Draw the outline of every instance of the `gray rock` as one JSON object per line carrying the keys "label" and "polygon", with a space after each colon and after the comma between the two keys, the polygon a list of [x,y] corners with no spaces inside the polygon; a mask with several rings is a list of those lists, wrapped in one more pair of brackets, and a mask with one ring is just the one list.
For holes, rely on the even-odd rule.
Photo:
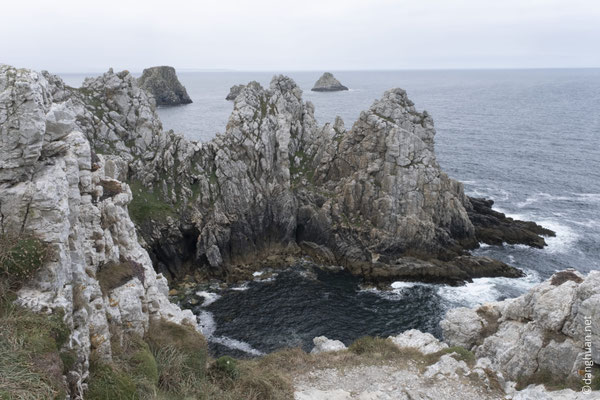
{"label": "gray rock", "polygon": [[[65,321],[73,331],[68,346],[77,352],[77,361],[67,376],[72,398],[80,398],[86,386],[90,355],[92,351],[102,360],[111,360],[109,320],[122,330],[145,334],[151,319],[165,319],[179,323],[196,324],[194,315],[189,311],[183,311],[168,300],[168,287],[165,277],[155,272],[149,255],[139,244],[135,227],[128,214],[128,203],[133,199],[129,186],[112,178],[118,176],[113,165],[111,176],[107,176],[105,156],[93,154],[89,141],[75,123],[83,108],[64,86],[54,87],[58,79],[48,79],[48,75],[0,65],[0,208],[2,233],[22,232],[38,237],[51,248],[53,257],[19,292],[16,302],[35,311],[48,312],[60,308],[65,312]],[[106,294],[102,293],[96,274],[104,264],[125,261],[137,264],[144,281],[135,278]],[[121,189],[112,193],[104,189],[107,184]],[[118,156],[112,156],[113,164],[122,165],[123,161],[116,161]],[[60,101],[54,102],[53,93],[58,95]]]}
{"label": "gray rock", "polygon": [[155,99],[157,105],[173,105],[188,104],[192,102],[185,88],[179,81],[174,68],[169,66],[158,66],[144,69],[142,75],[138,80],[139,86],[152,94]]}
{"label": "gray rock", "polygon": [[235,100],[243,89],[244,89],[245,85],[235,85],[231,87],[230,90],[229,94],[226,96],[226,100]]}
{"label": "gray rock", "polygon": [[316,82],[314,86],[311,90],[314,91],[321,91],[325,92],[336,91],[341,91],[348,90],[347,86],[343,86],[330,72],[325,72]]}
{"label": "gray rock", "polygon": [[[525,294],[517,298],[481,306],[474,310],[458,309],[449,311],[441,324],[446,341],[451,345],[461,345],[473,350],[477,357],[487,357],[495,369],[502,372],[508,379],[515,380],[527,378],[538,372],[550,373],[557,379],[566,379],[570,377],[578,377],[579,371],[585,369],[585,358],[595,360],[599,359],[600,338],[595,332],[599,328],[596,323],[600,310],[600,271],[591,271],[586,278],[574,270],[558,272],[550,279],[535,287]],[[584,344],[587,332],[587,340],[591,345],[591,351],[588,356],[584,351]]]}
{"label": "gray rock", "polygon": [[390,336],[389,339],[400,348],[414,348],[425,354],[435,353],[448,347],[447,344],[441,342],[432,335],[428,333],[424,333],[416,329],[412,329],[395,336]]}
{"label": "gray rock", "polygon": [[313,342],[315,346],[312,350],[310,354],[316,354],[326,352],[332,352],[344,350],[347,348],[341,341],[337,340],[331,340],[324,336],[314,337]]}

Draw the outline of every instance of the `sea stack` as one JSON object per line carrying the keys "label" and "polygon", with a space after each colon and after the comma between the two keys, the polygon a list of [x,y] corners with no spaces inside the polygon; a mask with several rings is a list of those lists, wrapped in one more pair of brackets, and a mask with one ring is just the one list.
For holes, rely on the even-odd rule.
{"label": "sea stack", "polygon": [[317,81],[314,86],[311,90],[314,91],[320,91],[324,92],[348,90],[347,86],[343,86],[330,72],[325,72]]}
{"label": "sea stack", "polygon": [[193,103],[188,95],[186,89],[179,81],[174,68],[169,66],[158,66],[144,69],[142,76],[138,80],[138,85],[153,95],[156,101],[156,105],[170,105],[168,106]]}

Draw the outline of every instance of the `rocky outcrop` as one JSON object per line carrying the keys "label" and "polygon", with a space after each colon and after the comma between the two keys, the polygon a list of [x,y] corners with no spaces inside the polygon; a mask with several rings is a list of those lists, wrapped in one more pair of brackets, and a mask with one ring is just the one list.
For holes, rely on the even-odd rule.
{"label": "rocky outcrop", "polygon": [[330,72],[325,72],[316,82],[314,86],[311,90],[314,91],[326,92],[337,91],[341,91],[348,90],[347,86],[343,86]]}
{"label": "rocky outcrop", "polygon": [[235,100],[243,89],[244,89],[245,85],[235,85],[231,87],[230,90],[229,94],[226,96],[226,100]]}
{"label": "rocky outcrop", "polygon": [[157,105],[165,105],[169,106],[193,103],[188,95],[186,89],[179,81],[174,68],[169,66],[158,66],[149,68],[143,70],[142,76],[138,80],[139,86],[151,93],[155,100]]}
{"label": "rocky outcrop", "polygon": [[546,244],[543,236],[555,236],[554,232],[529,221],[520,221],[507,217],[503,214],[492,209],[494,202],[486,199],[469,197],[469,203],[466,208],[469,217],[475,228],[475,233],[478,241],[491,245],[514,244],[525,244],[532,247],[543,248]]}
{"label": "rocky outcrop", "polygon": [[[76,123],[80,106],[69,97],[68,90],[60,80],[31,71],[0,65],[0,209],[2,234],[31,234],[50,246],[50,259],[34,278],[19,291],[17,303],[43,313],[62,309],[72,334],[66,346],[76,352],[77,359],[66,377],[72,398],[80,398],[85,389],[91,352],[103,360],[111,360],[111,325],[123,332],[133,332],[143,335],[152,319],[164,319],[179,323],[195,324],[195,316],[189,311],[183,311],[168,301],[168,286],[165,277],[156,274],[148,254],[139,244],[135,227],[128,214],[128,207],[133,195],[116,166],[125,164],[117,156],[96,154]],[[99,279],[101,270],[121,265],[136,270],[127,281],[103,291]]]}
{"label": "rocky outcrop", "polygon": [[134,187],[134,201],[130,208],[145,247],[149,250],[157,270],[175,277],[195,270],[214,276],[240,276],[265,261],[280,265],[288,256],[309,255],[322,262],[346,266],[352,272],[373,281],[416,280],[457,284],[478,276],[521,276],[521,272],[499,261],[469,255],[467,250],[477,246],[476,228],[469,217],[472,206],[460,183],[452,180],[441,170],[435,158],[433,121],[427,112],[418,112],[402,89],[391,90],[364,112],[349,131],[340,119],[319,128],[315,120],[313,104],[302,101],[302,91],[290,78],[275,76],[267,89],[252,81],[239,93],[224,134],[207,143],[189,141],[170,131],[163,131],[150,97],[127,72],[109,72],[97,78],[87,79],[77,91],[64,86],[58,78],[47,76],[57,97],[71,100],[77,116],[75,122],[97,152],[123,161],[111,161],[111,168]]}
{"label": "rocky outcrop", "polygon": [[549,280],[539,285],[520,297],[499,302],[485,304],[475,309],[458,308],[449,311],[441,324],[446,341],[452,345],[459,345],[473,350],[476,356],[490,358],[493,368],[512,380],[526,380],[537,375],[550,374],[556,381],[581,380],[592,361],[597,364],[600,360],[600,340],[598,323],[600,316],[600,272],[592,270],[586,278],[571,269],[557,273]]}

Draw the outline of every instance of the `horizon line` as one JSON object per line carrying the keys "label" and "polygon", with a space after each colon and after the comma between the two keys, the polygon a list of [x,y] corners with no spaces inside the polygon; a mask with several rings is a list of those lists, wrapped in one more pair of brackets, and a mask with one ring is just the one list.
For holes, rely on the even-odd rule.
{"label": "horizon line", "polygon": [[[550,67],[467,67],[445,68],[375,68],[353,69],[337,69],[333,68],[315,69],[246,69],[220,68],[207,68],[185,67],[174,67],[177,72],[236,72],[254,72],[258,73],[291,72],[312,72],[321,73],[329,71],[338,72],[386,72],[409,71],[474,71],[529,70],[577,70],[586,69],[584,70],[600,69],[600,66],[572,67],[556,67],[552,66]],[[106,72],[111,68],[117,70],[119,69],[110,66],[103,70],[73,71],[68,71],[50,72],[54,74],[101,74]],[[126,70],[135,74],[141,74],[144,70],[133,70],[125,68],[120,71]],[[158,66],[169,66],[165,64],[146,67],[147,68]]]}

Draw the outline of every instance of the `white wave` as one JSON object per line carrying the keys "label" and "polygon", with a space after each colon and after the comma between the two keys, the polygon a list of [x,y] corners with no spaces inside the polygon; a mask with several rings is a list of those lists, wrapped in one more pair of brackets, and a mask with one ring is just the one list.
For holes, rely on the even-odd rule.
{"label": "white wave", "polygon": [[258,277],[264,274],[264,271],[256,271],[258,272],[254,272],[253,275],[254,277]]}
{"label": "white wave", "polygon": [[536,203],[541,202],[568,202],[591,203],[600,203],[600,193],[570,193],[570,195],[553,195],[548,193],[540,192],[528,197],[527,197],[525,201],[516,204],[519,208],[523,208]]}
{"label": "white wave", "polygon": [[538,274],[532,271],[526,277],[520,278],[506,278],[502,277],[496,278],[477,278],[463,286],[454,287],[450,286],[439,286],[438,290],[438,294],[453,306],[474,307],[487,302],[497,301],[502,297],[504,290],[500,290],[502,286],[515,289],[522,294],[541,281]]}
{"label": "white wave", "polygon": [[203,291],[199,291],[195,293],[197,296],[205,298],[202,304],[203,308],[213,303],[221,297],[219,294],[212,292]]}
{"label": "white wave", "polygon": [[202,333],[207,339],[212,336],[216,329],[216,324],[214,320],[212,312],[202,310],[197,317],[197,325]]}
{"label": "white wave", "polygon": [[429,285],[427,284],[418,282],[414,282],[396,281],[391,284],[391,290],[381,290],[374,288],[367,288],[359,290],[359,292],[372,293],[384,299],[392,301],[398,301],[403,299],[407,293],[407,289],[420,285],[423,286]]}
{"label": "white wave", "polygon": [[245,282],[240,285],[232,287],[231,286],[231,290],[239,291],[243,291],[248,290],[249,286],[249,283],[247,282]]}
{"label": "white wave", "polygon": [[537,223],[557,233],[555,237],[544,237],[547,244],[546,251],[553,253],[564,253],[568,251],[579,238],[579,235],[570,227],[553,220],[542,220]]}
{"label": "white wave", "polygon": [[266,354],[254,348],[251,345],[245,342],[223,336],[224,337],[212,337],[209,341],[223,345],[229,348],[239,350],[249,354],[257,356],[261,356]]}
{"label": "white wave", "polygon": [[416,284],[415,282],[395,281],[390,286],[394,289],[400,289],[409,288],[415,286]]}
{"label": "white wave", "polygon": [[492,247],[488,244],[483,242],[479,242],[479,245],[480,249],[481,249]]}
{"label": "white wave", "polygon": [[212,313],[207,311],[201,311],[200,315],[197,316],[197,326],[205,337],[207,341],[220,344],[229,348],[242,351],[255,356],[262,356],[264,353],[254,348],[248,343],[224,336],[214,336],[214,332],[216,331],[216,325]]}

